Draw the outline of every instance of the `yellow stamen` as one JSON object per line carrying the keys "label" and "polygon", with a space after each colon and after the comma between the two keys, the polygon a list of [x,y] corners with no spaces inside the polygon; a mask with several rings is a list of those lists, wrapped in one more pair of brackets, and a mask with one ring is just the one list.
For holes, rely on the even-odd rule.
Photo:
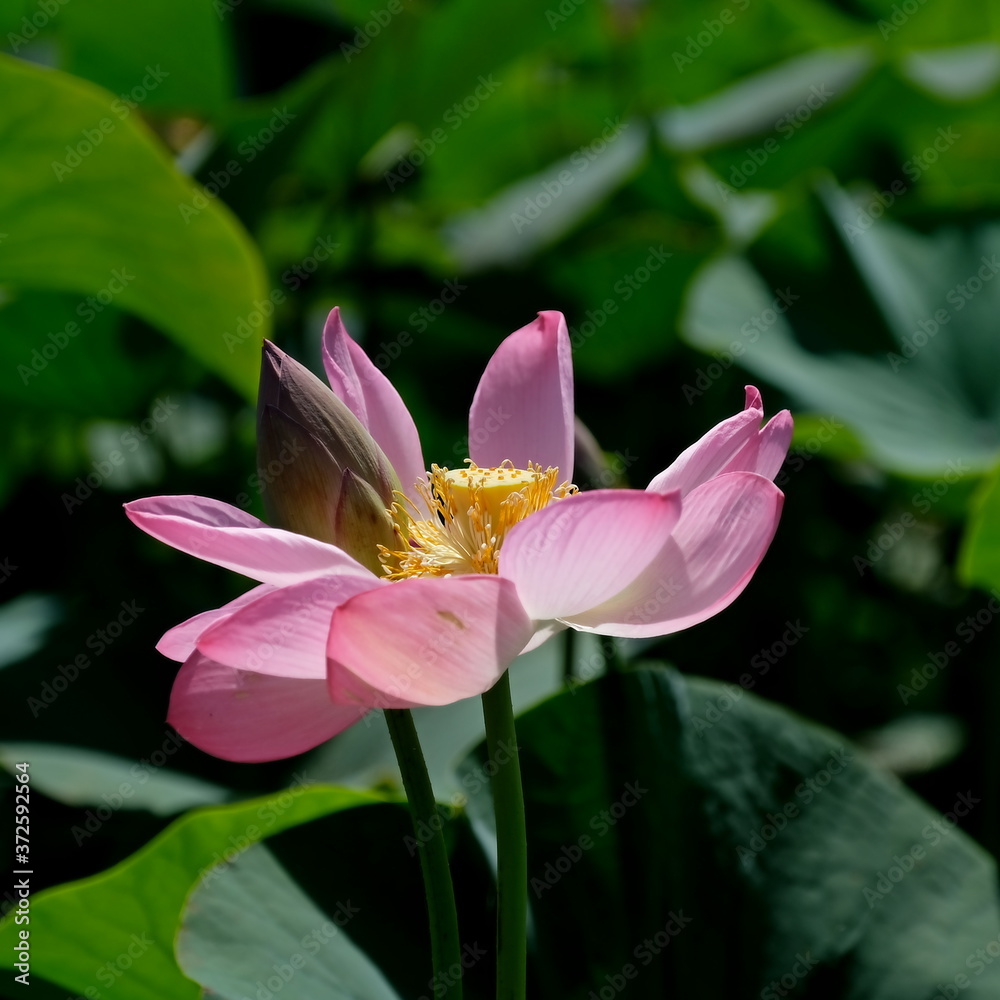
{"label": "yellow stamen", "polygon": [[419,576],[445,576],[457,573],[497,573],[499,556],[505,534],[512,526],[550,503],[576,492],[576,487],[567,483],[556,486],[558,470],[529,463],[528,470],[515,469],[508,460],[498,467],[482,469],[470,462],[468,469],[454,470],[432,466],[428,481],[417,486],[431,513],[429,520],[409,517],[403,505],[408,502],[402,495],[391,511],[399,548],[394,550],[379,545],[382,570],[390,580]]}

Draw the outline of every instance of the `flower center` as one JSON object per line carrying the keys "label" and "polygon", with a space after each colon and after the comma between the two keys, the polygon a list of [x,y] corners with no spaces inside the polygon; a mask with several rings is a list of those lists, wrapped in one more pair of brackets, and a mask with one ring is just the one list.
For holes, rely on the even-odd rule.
{"label": "flower center", "polygon": [[390,580],[419,576],[445,576],[458,573],[497,573],[499,557],[505,534],[512,526],[550,503],[576,492],[576,487],[567,483],[556,486],[558,470],[551,467],[545,470],[530,462],[527,470],[515,469],[509,461],[495,468],[481,469],[469,461],[468,468],[456,470],[432,466],[427,482],[417,486],[431,513],[430,519],[411,519],[401,503],[395,503],[391,512],[399,548],[395,551],[379,545],[383,571]]}

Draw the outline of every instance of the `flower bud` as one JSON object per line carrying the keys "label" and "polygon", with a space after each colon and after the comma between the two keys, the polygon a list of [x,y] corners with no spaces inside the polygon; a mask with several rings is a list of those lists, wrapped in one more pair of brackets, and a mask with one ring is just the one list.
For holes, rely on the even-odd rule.
{"label": "flower bud", "polygon": [[269,524],[337,545],[377,573],[379,569],[377,543],[392,539],[391,521],[387,513],[399,484],[393,468],[373,438],[345,404],[309,370],[265,340],[259,393],[257,455],[260,484]]}
{"label": "flower bud", "polygon": [[344,473],[334,518],[334,532],[338,545],[377,575],[382,575],[382,565],[379,559],[379,544],[392,551],[396,546],[396,542],[392,517],[380,502],[372,487],[347,469]]}

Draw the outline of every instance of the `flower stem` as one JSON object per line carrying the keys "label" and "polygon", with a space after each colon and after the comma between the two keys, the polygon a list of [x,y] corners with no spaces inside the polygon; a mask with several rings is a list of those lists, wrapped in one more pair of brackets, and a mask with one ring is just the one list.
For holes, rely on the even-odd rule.
{"label": "flower stem", "polygon": [[528,899],[527,844],[523,795],[508,674],[505,672],[496,685],[482,696],[488,753],[493,766],[492,787],[497,833],[498,861],[497,1000],[524,1000],[526,988],[527,913]]}
{"label": "flower stem", "polygon": [[418,851],[427,900],[431,937],[432,963],[435,982],[451,983],[447,993],[448,1000],[461,1000],[462,986],[460,977],[452,982],[445,972],[456,966],[462,968],[457,913],[448,856],[434,794],[410,710],[387,709],[384,713],[399,766],[419,846]]}

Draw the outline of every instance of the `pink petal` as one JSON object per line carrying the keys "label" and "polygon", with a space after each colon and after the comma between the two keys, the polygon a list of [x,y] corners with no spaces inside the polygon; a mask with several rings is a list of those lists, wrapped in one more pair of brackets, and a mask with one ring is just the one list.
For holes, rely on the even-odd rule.
{"label": "pink petal", "polygon": [[668,541],[640,577],[620,594],[595,609],[566,619],[572,627],[603,634],[630,637],[659,636],[684,629],[707,619],[725,608],[742,592],[764,556],[776,530],[784,495],[768,480],[753,473],[740,472],[719,476],[696,488],[684,498],[682,516]]}
{"label": "pink petal", "polygon": [[556,621],[547,621],[545,622],[536,622],[536,631],[521,652],[526,653],[533,651],[560,632],[564,631],[567,627],[564,623]]}
{"label": "pink petal", "polygon": [[411,578],[356,596],[335,610],[328,645],[330,690],[334,701],[382,707],[446,704],[487,691],[500,677],[533,634],[531,623],[521,606],[514,585],[501,577],[468,575],[443,578]]}
{"label": "pink petal", "polygon": [[392,384],[347,332],[340,318],[339,308],[335,306],[327,319],[323,337],[323,361],[331,387],[372,435],[392,465],[406,495],[415,502],[423,503],[413,486],[416,482],[425,480],[426,474],[418,433],[411,415]]}
{"label": "pink petal", "polygon": [[[652,480],[646,489],[660,493],[673,489],[681,489],[682,496],[719,474],[742,452],[746,462],[755,461],[757,449],[757,434],[764,411],[755,407],[750,407],[718,424],[682,453],[671,465]],[[754,453],[752,461],[747,454],[747,447]],[[751,401],[750,386],[746,395]]]}
{"label": "pink petal", "polygon": [[766,479],[773,480],[783,465],[791,442],[793,430],[793,420],[790,413],[787,409],[779,412],[767,423],[760,433],[760,446],[755,471]]}
{"label": "pink petal", "polygon": [[332,615],[335,607],[359,593],[388,584],[371,576],[341,574],[307,580],[271,592],[213,625],[201,634],[197,641],[197,649],[207,657],[219,663],[242,670],[289,678],[322,679],[326,677],[326,650]]}
{"label": "pink petal", "polygon": [[727,462],[717,475],[741,471],[754,472],[772,480],[783,464],[791,440],[793,425],[790,413],[785,409],[778,414],[763,428],[755,434],[737,454]]}
{"label": "pink petal", "polygon": [[195,651],[197,638],[213,624],[228,617],[240,608],[266,594],[273,592],[273,586],[264,584],[252,589],[224,606],[201,613],[170,629],[162,636],[156,647],[160,653],[172,659],[183,662]]}
{"label": "pink petal", "polygon": [[559,500],[514,526],[506,537],[500,555],[500,575],[514,582],[525,610],[534,620],[565,618],[585,612],[616,595],[640,575],[666,541],[682,513],[677,491],[665,494],[640,490],[596,490]]}
{"label": "pink petal", "polygon": [[509,459],[516,468],[526,469],[529,462],[559,469],[559,481],[571,481],[573,472],[574,438],[573,386],[571,351],[566,324],[561,312],[548,311],[539,313],[535,321],[511,334],[500,345],[489,362],[479,383],[470,412],[469,429],[470,458],[480,467],[494,467]]}
{"label": "pink petal", "polygon": [[276,760],[302,753],[324,742],[360,719],[365,710],[331,703],[325,680],[288,679],[234,669],[214,662],[196,652],[181,666],[171,694],[168,722],[187,740],[207,753],[230,761],[257,762]]}
{"label": "pink petal", "polygon": [[792,418],[787,410],[781,411],[762,429],[758,429],[763,415],[763,406],[760,392],[753,386],[745,386],[745,410],[720,423],[680,455],[671,466],[652,480],[647,489],[659,492],[672,488],[681,488],[683,495],[715,476],[739,471],[754,472],[772,480],[781,467],[791,440]]}
{"label": "pink petal", "polygon": [[141,499],[125,504],[126,513],[137,526],[159,540],[180,550],[265,583],[282,586],[312,577],[337,573],[359,574],[371,578],[371,572],[337,547],[299,534],[267,527],[263,522],[241,510],[217,500],[193,496],[163,496]]}

